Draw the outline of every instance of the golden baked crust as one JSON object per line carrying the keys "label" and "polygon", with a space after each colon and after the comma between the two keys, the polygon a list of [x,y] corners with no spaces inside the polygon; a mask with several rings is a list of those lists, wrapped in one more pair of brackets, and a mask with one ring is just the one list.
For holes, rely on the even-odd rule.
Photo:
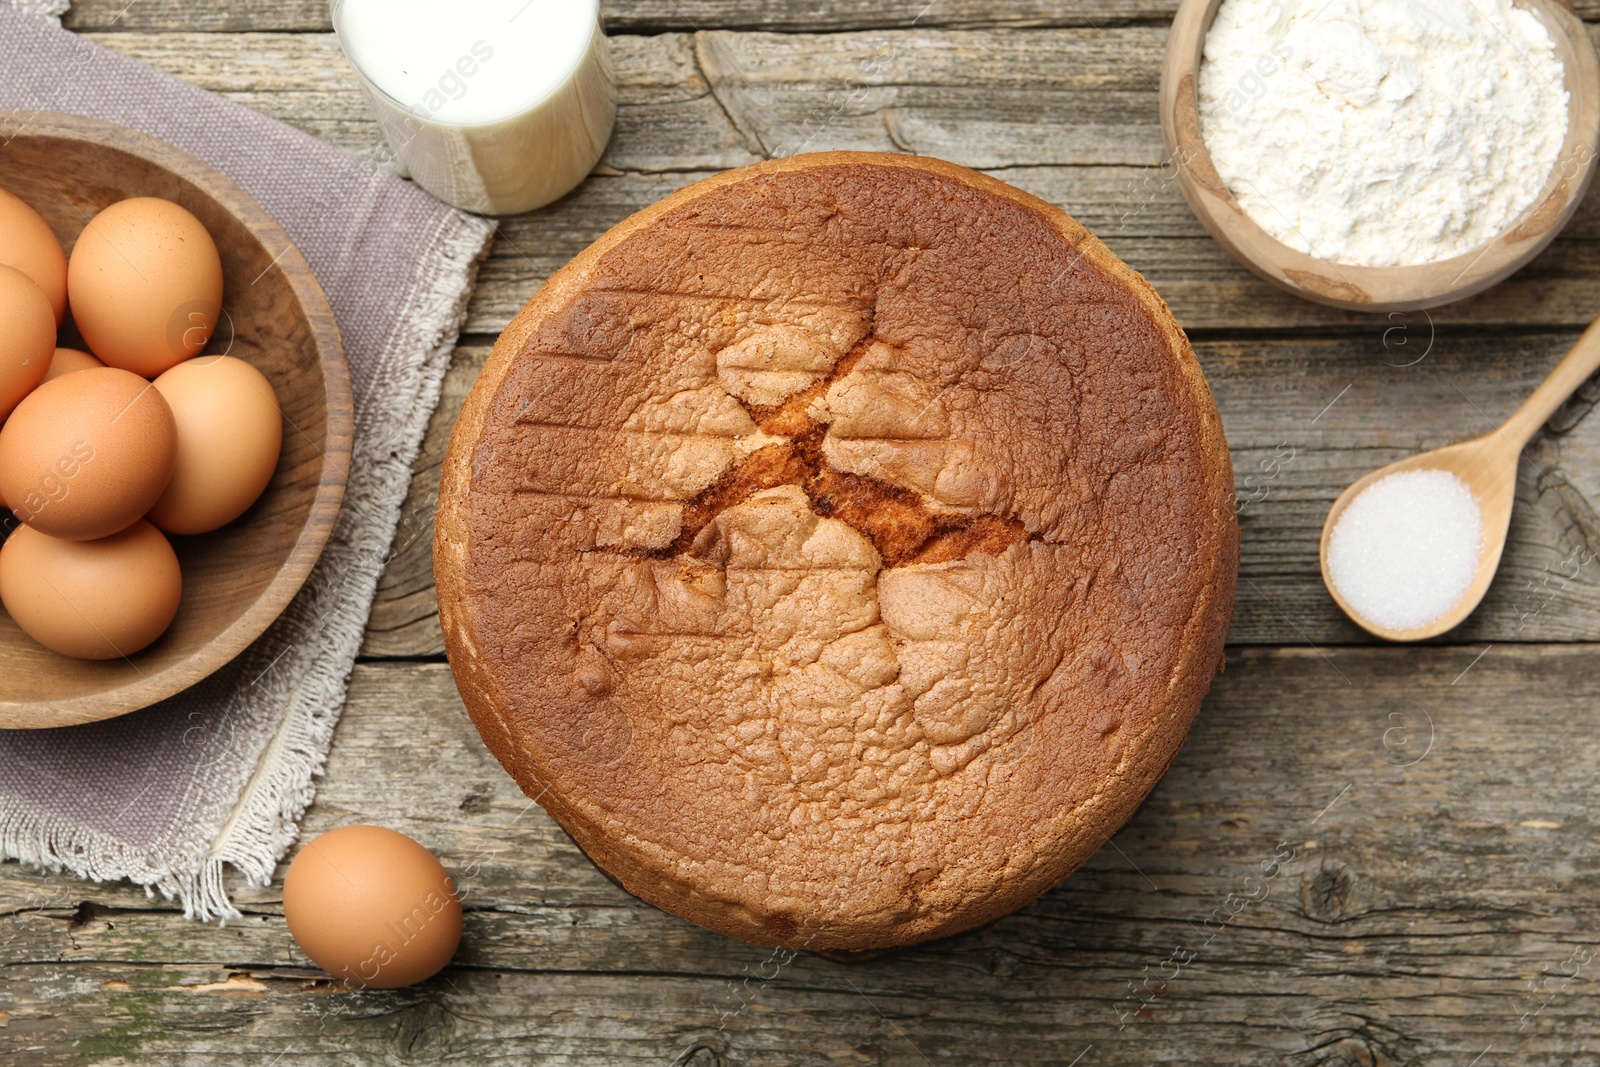
{"label": "golden baked crust", "polygon": [[692,185],[620,224],[551,278],[504,332],[463,411],[444,467],[434,561],[444,636],[463,700],[492,752],[596,862],[637,895],[675,914],[749,941],[823,951],[865,951],[903,945],[976,926],[1018,908],[1079,866],[1124,822],[1172,761],[1218,666],[1233,603],[1238,548],[1229,460],[1217,411],[1184,335],[1151,287],[1067,214],[1010,186],[945,162],[894,155],[827,152],[735,170]]}

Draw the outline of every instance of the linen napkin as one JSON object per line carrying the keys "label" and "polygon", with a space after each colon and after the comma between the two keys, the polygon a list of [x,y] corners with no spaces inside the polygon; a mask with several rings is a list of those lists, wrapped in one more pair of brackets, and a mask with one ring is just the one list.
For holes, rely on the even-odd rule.
{"label": "linen napkin", "polygon": [[[0,1],[0,108],[60,111],[101,118],[152,134],[218,168],[261,203],[302,251],[328,296],[346,347],[356,405],[353,455],[344,507],[320,563],[291,608],[254,646],[213,678],[160,705],[104,723],[55,730],[0,731],[0,857],[99,880],[125,878],[181,900],[186,914],[200,919],[236,915],[223,884],[230,864],[257,885],[266,882],[293,839],[326,754],[409,483],[410,472],[462,324],[476,271],[492,240],[493,222],[452,210],[421,191],[307,135],[104,49]],[[34,12],[58,11],[64,4],[30,0]]]}

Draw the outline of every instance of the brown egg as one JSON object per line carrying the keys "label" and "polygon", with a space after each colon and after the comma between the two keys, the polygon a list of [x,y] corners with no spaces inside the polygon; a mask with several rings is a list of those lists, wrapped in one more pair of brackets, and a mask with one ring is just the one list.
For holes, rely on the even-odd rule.
{"label": "brown egg", "polygon": [[63,320],[67,304],[67,260],[55,235],[47,223],[25,202],[5,190],[0,190],[0,263],[17,269],[31,278],[44,294],[51,306],[56,326]]}
{"label": "brown egg", "polygon": [[152,522],[169,533],[196,534],[213,530],[237,519],[259,498],[275,473],[282,442],[282,419],[274,390],[268,380],[250,364],[230,356],[203,356],[184,362],[163,373],[154,383],[173,411],[178,433],[177,461],[171,482],[148,516]]}
{"label": "brown egg", "polygon": [[68,265],[68,294],[75,322],[92,352],[106,364],[152,378],[204,349],[220,313],[223,285],[221,261],[214,242],[199,220],[179,205],[157,198],[142,197],[123,200],[104,209],[89,222],[76,243]]}
{"label": "brown egg", "polygon": [[103,363],[90,354],[74,349],[57,347],[44,378],[47,382],[66,374],[80,370],[104,367]]}
{"label": "brown egg", "polygon": [[290,931],[304,952],[321,968],[356,985],[394,989],[421,981],[440,971],[456,952],[462,931],[462,910],[454,881],[431,853],[410,837],[384,828],[357,824],[329,831],[308,842],[289,867],[284,883],[283,908]]}
{"label": "brown egg", "polygon": [[151,524],[142,522],[105,539],[78,542],[55,539],[23,525],[0,548],[0,603],[23,630],[41,644],[61,654],[80,659],[102,660],[129,656],[149,646],[171,625],[181,600],[182,580],[178,559],[167,539]]}
{"label": "brown egg", "polygon": [[97,368],[66,375],[40,386],[22,401],[0,431],[0,495],[21,520],[41,532],[69,540],[92,540],[125,529],[147,513],[168,486],[177,456],[176,420],[159,390],[135,374],[112,368]]}
{"label": "brown egg", "polygon": [[11,267],[0,266],[0,422],[4,422],[14,409],[42,380],[49,366],[55,345],[56,325],[46,296],[27,275]]}

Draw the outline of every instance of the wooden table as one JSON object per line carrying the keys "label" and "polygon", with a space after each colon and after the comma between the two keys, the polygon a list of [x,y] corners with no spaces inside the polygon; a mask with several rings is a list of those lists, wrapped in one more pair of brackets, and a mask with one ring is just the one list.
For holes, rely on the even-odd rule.
{"label": "wooden table", "polygon": [[[1460,629],[1428,647],[1376,647],[1338,614],[1317,578],[1317,531],[1336,492],[1371,467],[1477,433],[1511,412],[1600,308],[1600,191],[1547,253],[1501,288],[1435,313],[1363,318],[1298,301],[1251,278],[1203,234],[1161,163],[1155,83],[1173,0],[622,0],[606,5],[623,105],[615,139],[597,175],[557,206],[503,223],[423,455],[307,832],[368,819],[409,832],[436,850],[465,886],[468,929],[456,964],[425,986],[397,992],[348,992],[319,975],[288,938],[276,889],[237,889],[243,920],[204,927],[138,890],[0,868],[0,1063],[95,1063],[850,1064],[1565,1064],[1600,1058],[1600,1018],[1590,976],[1600,969],[1600,828],[1589,814],[1600,758],[1600,421],[1593,382],[1528,452],[1506,561],[1485,605]],[[913,151],[978,167],[1066,207],[1154,283],[1190,332],[1224,415],[1242,501],[1243,568],[1227,666],[1172,772],[1123,832],[1080,873],[1021,912],[980,931],[853,966],[771,952],[705,932],[636,901],[607,881],[495,765],[464,715],[442,656],[427,553],[438,468],[450,425],[496,333],[553,269],[626,215],[699,176],[804,146]],[[322,0],[79,0],[66,24],[103,43],[358,153],[380,156],[380,137],[333,38]]]}

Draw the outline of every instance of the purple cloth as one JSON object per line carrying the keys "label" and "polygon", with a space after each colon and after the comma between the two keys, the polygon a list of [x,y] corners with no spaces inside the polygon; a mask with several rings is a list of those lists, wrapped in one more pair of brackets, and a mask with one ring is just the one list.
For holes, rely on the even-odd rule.
{"label": "purple cloth", "polygon": [[[260,202],[302,251],[330,300],[347,350],[355,403],[355,437],[346,503],[323,558],[301,595],[273,628],[238,660],[201,685],[160,705],[104,723],[49,731],[0,731],[0,855],[99,879],[127,878],[181,898],[188,913],[204,918],[233,913],[222,883],[228,864],[263,883],[291,843],[331,739],[383,565],[389,554],[417,452],[464,316],[476,270],[492,239],[493,223],[450,209],[420,190],[300,132],[0,4],[0,109],[62,111],[112,121],[153,135],[217,168]],[[426,535],[432,518],[407,523],[402,538]]]}

